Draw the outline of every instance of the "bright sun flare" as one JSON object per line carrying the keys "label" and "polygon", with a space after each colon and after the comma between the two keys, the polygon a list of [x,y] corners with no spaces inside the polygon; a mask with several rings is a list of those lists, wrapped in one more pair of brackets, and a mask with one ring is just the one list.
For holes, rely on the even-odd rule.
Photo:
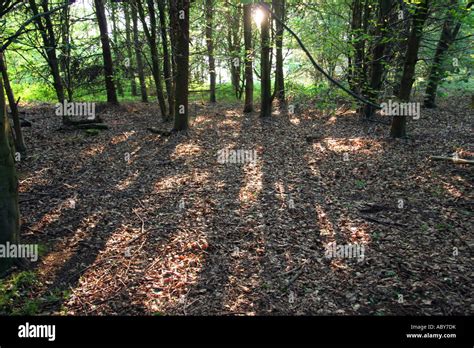
{"label": "bright sun flare", "polygon": [[260,27],[265,17],[265,14],[263,10],[259,8],[257,8],[253,13],[253,18],[258,27]]}

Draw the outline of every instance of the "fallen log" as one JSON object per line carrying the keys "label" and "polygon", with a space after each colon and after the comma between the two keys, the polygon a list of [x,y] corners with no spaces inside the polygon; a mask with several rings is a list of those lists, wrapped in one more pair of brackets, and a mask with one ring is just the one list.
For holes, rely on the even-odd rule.
{"label": "fallen log", "polygon": [[365,214],[358,214],[360,217],[368,221],[370,221],[376,223],[387,225],[391,225],[400,227],[404,227],[404,228],[408,227],[408,225],[392,221],[388,219],[380,219],[369,216]]}
{"label": "fallen log", "polygon": [[69,119],[67,122],[68,125],[76,126],[86,124],[95,124],[102,123],[102,119],[99,117],[92,119],[73,120]]}
{"label": "fallen log", "polygon": [[104,130],[105,129],[109,129],[108,125],[107,125],[103,123],[91,123],[87,124],[79,124],[74,126],[75,128],[80,129],[100,129]]}
{"label": "fallen log", "polygon": [[171,136],[172,132],[171,131],[161,130],[156,128],[150,127],[146,129],[154,134],[158,134],[164,136]]}
{"label": "fallen log", "polygon": [[454,157],[440,156],[430,156],[430,160],[437,161],[451,161],[458,164],[474,164],[474,160],[463,159]]}

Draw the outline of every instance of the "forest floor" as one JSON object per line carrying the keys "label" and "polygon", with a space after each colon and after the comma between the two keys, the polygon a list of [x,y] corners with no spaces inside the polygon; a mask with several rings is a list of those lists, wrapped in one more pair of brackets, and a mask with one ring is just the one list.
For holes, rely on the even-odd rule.
{"label": "forest floor", "polygon": [[[243,116],[240,105],[195,106],[190,132],[166,137],[150,133],[146,127],[159,126],[157,104],[132,103],[101,111],[101,116],[111,129],[89,137],[82,130],[62,131],[52,104],[25,108],[33,126],[24,130],[29,153],[19,164],[22,243],[40,243],[43,256],[29,267],[35,277],[8,311],[33,302],[37,314],[99,315],[107,314],[194,315],[308,315],[474,314],[474,258],[472,166],[430,161],[429,155],[449,155],[457,151],[461,158],[473,158],[472,113],[467,99],[442,99],[437,110],[422,110],[421,119],[409,121],[409,139],[395,141],[388,138],[389,125],[361,121],[354,111],[341,108],[331,114],[313,109],[290,114],[275,112],[270,120],[261,121],[257,112]],[[218,164],[217,155],[221,149],[257,150],[256,163]],[[364,258],[326,258],[325,247],[330,243],[364,245]]]}

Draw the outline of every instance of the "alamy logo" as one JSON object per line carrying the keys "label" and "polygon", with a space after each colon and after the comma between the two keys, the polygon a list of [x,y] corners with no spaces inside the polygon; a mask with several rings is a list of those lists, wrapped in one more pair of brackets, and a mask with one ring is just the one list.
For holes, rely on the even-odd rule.
{"label": "alamy logo", "polygon": [[48,338],[48,341],[55,341],[55,325],[41,325],[29,324],[27,321],[26,324],[18,326],[18,338]]}
{"label": "alamy logo", "polygon": [[395,116],[409,116],[416,120],[420,119],[420,103],[410,102],[404,103],[394,102],[391,100],[389,100],[388,103],[382,103],[381,106],[382,107],[381,112],[382,115]]}
{"label": "alamy logo", "polygon": [[256,164],[257,160],[257,154],[256,150],[232,150],[224,149],[218,151],[217,155],[217,159],[218,163],[222,164],[226,163],[237,164],[242,164],[247,163]]}
{"label": "alamy logo", "polygon": [[86,116],[90,120],[95,119],[95,103],[87,102],[80,103],[64,101],[62,104],[58,102],[55,106],[56,110],[56,116]]}
{"label": "alamy logo", "polygon": [[325,257],[332,259],[332,258],[341,259],[345,258],[349,259],[356,258],[358,262],[364,261],[365,246],[360,244],[350,244],[338,245],[334,242],[327,244],[325,252]]}
{"label": "alamy logo", "polygon": [[38,244],[13,244],[7,241],[5,244],[0,244],[0,258],[27,258],[34,262],[38,260]]}

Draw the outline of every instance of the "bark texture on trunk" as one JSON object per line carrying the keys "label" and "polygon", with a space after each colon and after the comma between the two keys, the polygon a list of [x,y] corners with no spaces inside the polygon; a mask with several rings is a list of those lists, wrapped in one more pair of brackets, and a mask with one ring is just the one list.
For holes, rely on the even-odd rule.
{"label": "bark texture on trunk", "polygon": [[214,0],[206,0],[206,6],[205,10],[206,14],[206,36],[207,48],[209,64],[209,70],[210,92],[210,102],[215,104],[216,100],[216,73],[214,53],[213,30],[213,22]]}
{"label": "bark texture on trunk", "polygon": [[[18,108],[11,85],[9,80],[6,63],[2,54],[0,54],[0,69],[4,84],[5,92],[6,92],[13,120],[15,139],[14,137],[16,151],[17,151],[24,155],[26,153],[26,149],[20,123],[19,114]],[[1,92],[3,93],[3,89]]]}
{"label": "bark texture on trunk", "polygon": [[161,114],[162,119],[164,122],[168,121],[168,117],[163,90],[161,75],[161,71],[159,59],[159,55],[157,41],[157,28],[156,15],[153,0],[146,0],[149,14],[150,25],[147,24],[143,7],[140,0],[136,1],[139,16],[150,48],[152,65],[152,73]]}
{"label": "bark texture on trunk", "polygon": [[[389,22],[389,17],[392,6],[392,0],[379,0],[379,14],[376,26],[375,33],[377,40],[373,49],[371,69],[371,73],[367,97],[371,102],[376,102],[382,84],[382,80],[384,73],[384,55],[387,45],[386,37],[387,33],[386,32]],[[365,117],[368,118],[372,118],[374,111],[374,107],[370,105],[365,105],[364,109]]]}
{"label": "bark texture on trunk", "polygon": [[174,105],[172,90],[172,83],[171,66],[169,49],[168,40],[166,18],[166,11],[165,0],[157,0],[158,4],[160,23],[161,34],[163,53],[163,67],[168,103],[169,115],[171,119],[175,113],[173,113]]}
{"label": "bark texture on trunk", "polygon": [[137,71],[139,79],[140,86],[141,100],[144,102],[148,102],[148,97],[147,93],[143,62],[142,53],[140,47],[140,40],[138,28],[138,20],[135,0],[133,0],[131,4],[131,12],[133,32],[133,38],[134,48],[137,65]]}
{"label": "bark texture on trunk", "polygon": [[109,39],[107,28],[107,22],[105,14],[104,0],[94,0],[96,10],[96,14],[99,26],[100,33],[100,37],[102,48],[102,52],[104,65],[105,85],[106,85],[107,99],[108,103],[114,104],[118,104],[118,101],[114,81],[114,74],[113,63]]}
{"label": "bark texture on trunk", "polygon": [[[418,58],[418,53],[421,41],[424,24],[428,16],[429,0],[421,0],[417,5],[414,15],[412,28],[408,40],[403,72],[400,85],[400,89],[397,97],[403,102],[408,102],[409,100],[414,80],[415,68]],[[392,137],[397,138],[406,137],[406,116],[394,116],[392,121],[390,133]]]}
{"label": "bark texture on trunk", "polygon": [[[11,145],[11,130],[7,115],[5,95],[3,91],[3,78],[0,76],[0,170],[0,244],[4,245],[8,242],[16,245],[19,241],[20,223],[20,219],[18,199],[18,180],[15,167],[14,157]],[[7,258],[0,258],[0,275],[13,264],[14,260]],[[0,59],[3,60],[3,56],[0,52]]]}
{"label": "bark texture on trunk", "polygon": [[130,79],[130,83],[131,91],[132,96],[136,96],[138,95],[137,91],[137,87],[135,75],[135,68],[132,46],[133,48],[131,35],[132,29],[131,31],[130,9],[130,5],[127,1],[123,4],[123,8],[125,17],[126,43],[127,57],[129,60],[129,65],[126,69],[127,78]]}
{"label": "bark texture on trunk", "polygon": [[[43,42],[45,55],[53,78],[53,86],[57,96],[58,102],[63,103],[65,99],[64,90],[59,67],[59,61],[56,52],[56,40],[50,15],[46,15],[42,17],[38,17],[34,20],[36,27],[39,31]],[[36,3],[35,0],[29,0],[29,4],[34,16],[37,16],[40,12]],[[48,3],[44,1],[42,3],[43,11],[48,13]],[[67,117],[63,117],[63,123],[67,123]]]}
{"label": "bark texture on trunk", "polygon": [[[436,96],[438,87],[443,75],[443,62],[450,47],[456,39],[461,27],[461,22],[455,20],[454,9],[458,2],[457,0],[451,0],[451,5],[446,16],[447,16],[442,29],[439,41],[438,42],[435,54],[428,78],[428,82],[425,94],[424,106],[427,108],[436,108]],[[474,4],[471,1],[466,7],[467,11]]]}
{"label": "bark texture on trunk", "polygon": [[270,21],[269,14],[265,11],[265,15],[262,21],[261,26],[261,108],[260,117],[271,117],[271,80],[270,45]]}
{"label": "bark texture on trunk", "polygon": [[254,108],[253,103],[253,62],[254,52],[252,42],[252,4],[244,4],[244,33],[245,55],[245,98],[244,113],[248,113],[253,112]]}
{"label": "bark texture on trunk", "polygon": [[170,3],[170,17],[172,25],[174,44],[173,42],[176,63],[175,104],[175,111],[174,130],[179,131],[186,130],[189,125],[188,109],[189,65],[189,18],[190,0],[172,0]]}
{"label": "bark texture on trunk", "polygon": [[[281,107],[286,104],[285,97],[285,88],[283,66],[283,39],[284,29],[283,24],[277,21],[276,24],[275,40],[276,46],[276,59],[275,82],[275,97],[279,102]],[[285,20],[285,0],[273,0],[274,14],[284,22]]]}

